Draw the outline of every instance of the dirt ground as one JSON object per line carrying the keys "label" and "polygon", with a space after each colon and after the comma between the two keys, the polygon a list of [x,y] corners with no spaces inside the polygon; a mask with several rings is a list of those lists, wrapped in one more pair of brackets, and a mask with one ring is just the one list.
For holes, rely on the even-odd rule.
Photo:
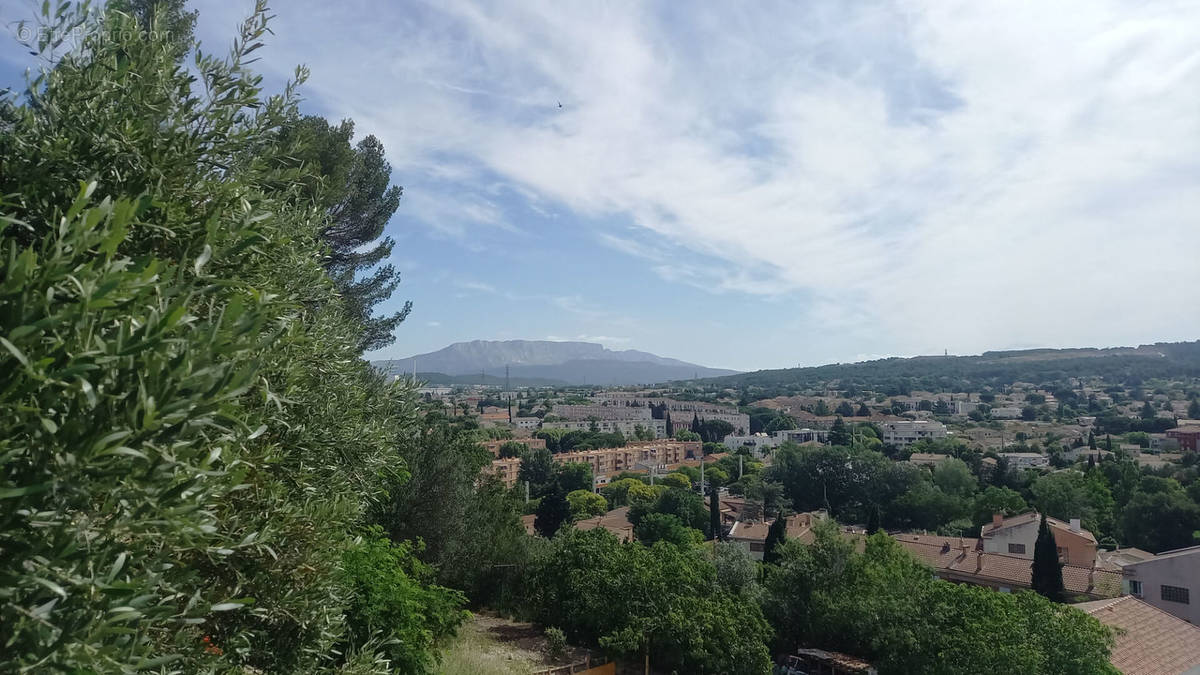
{"label": "dirt ground", "polygon": [[550,659],[548,645],[541,628],[533,624],[514,621],[491,613],[481,612],[475,614],[470,622],[463,626],[456,641],[451,644],[444,655],[441,672],[450,675],[527,675],[535,671],[557,665],[565,665],[584,658],[586,650],[570,647],[566,656],[558,660]]}

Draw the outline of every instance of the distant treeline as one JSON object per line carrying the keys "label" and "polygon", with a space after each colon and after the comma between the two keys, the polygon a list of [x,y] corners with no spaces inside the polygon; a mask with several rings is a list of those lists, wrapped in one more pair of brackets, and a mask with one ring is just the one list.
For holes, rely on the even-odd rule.
{"label": "distant treeline", "polygon": [[1103,378],[1106,382],[1135,387],[1154,379],[1187,379],[1200,377],[1200,342],[1159,343],[1134,350],[1041,350],[1014,352],[991,352],[978,356],[892,358],[859,363],[761,371],[695,381],[700,385],[765,390],[766,395],[784,395],[832,384],[845,391],[872,391],[890,396],[905,395],[913,391],[974,392],[990,389],[998,390],[1017,382],[1026,382],[1053,387],[1067,382],[1072,378]]}

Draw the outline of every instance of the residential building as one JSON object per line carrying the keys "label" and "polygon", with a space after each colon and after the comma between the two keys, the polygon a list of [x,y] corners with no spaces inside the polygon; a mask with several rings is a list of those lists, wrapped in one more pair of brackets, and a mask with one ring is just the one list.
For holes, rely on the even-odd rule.
{"label": "residential building", "polygon": [[666,438],[666,421],[661,419],[626,419],[624,420],[598,420],[560,421],[542,422],[541,429],[564,429],[570,431],[590,431],[593,427],[598,431],[608,433],[619,432],[628,438],[633,438],[638,427],[653,431],[656,439]]}
{"label": "residential building", "polygon": [[752,455],[762,458],[781,443],[778,438],[759,433],[751,435],[729,435],[724,440],[724,444],[732,453],[744,448],[748,448]]}
{"label": "residential building", "polygon": [[[949,581],[986,587],[1002,592],[1031,589],[1032,567],[1030,558],[984,551],[981,539],[905,533],[894,535],[895,540],[920,560],[931,566],[938,577]],[[1092,565],[1063,564],[1062,571],[1065,590],[1072,595],[1082,595],[1095,599],[1116,597],[1122,594],[1121,573],[1094,565],[1094,560]]]}
{"label": "residential building", "polygon": [[1020,418],[1022,414],[1022,409],[1019,407],[1012,406],[1008,407],[996,407],[991,409],[990,413],[991,419],[1016,419]]}
{"label": "residential building", "polygon": [[634,525],[628,520],[629,507],[620,507],[602,515],[587,519],[576,521],[573,526],[579,530],[604,529],[616,536],[620,542],[629,542],[634,540]]}
{"label": "residential building", "polygon": [[1170,429],[1165,432],[1166,438],[1175,440],[1178,444],[1180,450],[1195,452],[1200,441],[1200,426],[1182,426],[1174,429]]}
{"label": "residential building", "polygon": [[1130,594],[1139,597],[1154,606],[1193,624],[1200,624],[1200,545],[1161,553],[1144,560],[1128,563],[1122,567]]}
{"label": "residential building", "polygon": [[541,418],[535,417],[514,417],[512,423],[515,428],[522,430],[537,430],[541,422]]}
{"label": "residential building", "polygon": [[949,455],[930,453],[913,453],[908,460],[911,463],[923,466],[933,467],[948,459]]}
{"label": "residential building", "polygon": [[1150,435],[1150,450],[1153,452],[1172,452],[1180,450],[1180,444],[1178,439],[1170,437],[1165,433],[1155,433]]}
{"label": "residential building", "polygon": [[497,459],[500,455],[500,447],[507,443],[514,442],[523,445],[528,449],[544,449],[546,445],[545,439],[535,438],[514,438],[512,439],[499,439],[483,441],[481,445]]}
{"label": "residential building", "polygon": [[648,407],[639,407],[616,405],[576,405],[558,404],[553,406],[549,414],[571,421],[604,420],[649,420],[653,417]]}
{"label": "residential building", "polygon": [[[556,461],[562,463],[580,462],[590,465],[598,484],[606,484],[607,476],[625,471],[653,470],[665,472],[671,467],[699,457],[703,453],[702,442],[696,441],[659,440],[661,441],[631,442],[624,447],[560,453],[553,455]],[[520,462],[519,458],[495,459],[492,463],[492,472],[500,476],[508,487],[516,485]]]}
{"label": "residential building", "polygon": [[[982,550],[987,553],[997,553],[1033,560],[1034,548],[1040,525],[1040,514],[1032,511],[1005,519],[1000,513],[993,516],[993,521],[981,528]],[[1071,519],[1069,523],[1052,518],[1046,518],[1054,537],[1060,561],[1066,564],[1089,566],[1097,562],[1098,550],[1097,541],[1092,533],[1081,527],[1079,519]]]}
{"label": "residential building", "polygon": [[890,445],[903,449],[920,440],[928,439],[932,440],[943,439],[947,437],[948,433],[944,424],[931,420],[907,420],[887,422],[880,425],[882,436],[882,442],[886,445]]}
{"label": "residential building", "polygon": [[802,429],[779,430],[772,434],[778,445],[789,441],[797,444],[812,443],[827,443],[829,432],[827,429],[822,429],[800,428]]}
{"label": "residential building", "polygon": [[1010,469],[1020,469],[1041,468],[1049,466],[1049,458],[1039,453],[1023,452],[1003,452],[998,455],[1008,460]]}
{"label": "residential building", "polygon": [[[727,540],[742,545],[755,560],[762,560],[769,530],[775,519],[768,521],[735,521],[727,536]],[[811,542],[813,538],[811,529],[814,524],[825,517],[822,512],[793,514],[787,518],[786,535],[788,539],[799,539],[805,542]]]}
{"label": "residential building", "polygon": [[1133,596],[1126,595],[1118,598],[1092,601],[1072,605],[1085,612],[1105,625],[1115,629],[1115,644],[1110,654],[1110,663],[1125,675],[1174,675],[1200,672],[1200,629]]}

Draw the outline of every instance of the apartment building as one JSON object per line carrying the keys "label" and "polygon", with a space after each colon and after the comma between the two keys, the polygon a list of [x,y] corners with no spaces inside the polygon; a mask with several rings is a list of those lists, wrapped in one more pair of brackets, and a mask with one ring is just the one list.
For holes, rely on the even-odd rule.
{"label": "apartment building", "polygon": [[481,445],[495,457],[499,458],[499,450],[502,445],[512,442],[518,443],[523,445],[528,449],[544,449],[546,445],[545,439],[535,438],[515,438],[513,439],[502,439],[482,441]]}
{"label": "apartment building", "polygon": [[948,432],[944,424],[933,420],[907,420],[886,422],[880,425],[883,443],[904,449],[920,440],[927,439],[933,440],[942,439],[948,437]]}
{"label": "apartment building", "polygon": [[604,420],[648,420],[652,418],[651,410],[647,407],[641,407],[618,405],[574,405],[560,404],[553,406],[549,414],[571,421]]}
{"label": "apartment building", "polygon": [[780,430],[773,433],[778,445],[789,441],[797,444],[810,443],[827,443],[829,434],[828,429],[817,429],[803,428],[801,429]]}
{"label": "apartment building", "polygon": [[[603,478],[624,471],[638,471],[653,467],[665,472],[669,467],[703,455],[702,443],[698,441],[661,440],[657,441],[633,442],[624,447],[560,453],[553,456],[556,461],[562,463],[584,462],[590,466],[599,483],[608,482]],[[520,462],[519,458],[495,459],[492,463],[492,472],[499,475],[508,487],[516,485]]]}
{"label": "apartment building", "polygon": [[619,420],[587,420],[542,422],[541,429],[564,429],[570,431],[590,431],[594,425],[598,431],[607,433],[618,432],[629,438],[634,437],[636,428],[640,427],[653,431],[656,439],[666,438],[666,421],[657,419],[621,419]]}

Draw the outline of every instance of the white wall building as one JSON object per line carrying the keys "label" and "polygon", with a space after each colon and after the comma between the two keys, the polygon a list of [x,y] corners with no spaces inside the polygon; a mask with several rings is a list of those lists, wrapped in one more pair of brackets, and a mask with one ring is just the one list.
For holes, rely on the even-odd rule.
{"label": "white wall building", "polygon": [[1049,466],[1049,458],[1039,453],[1021,452],[1006,452],[999,455],[1008,460],[1010,469],[1019,469],[1040,468]]}
{"label": "white wall building", "polygon": [[936,440],[948,437],[948,432],[944,424],[933,420],[907,420],[901,421],[886,422],[880,425],[883,443],[900,448],[905,448],[920,440],[927,439]]}
{"label": "white wall building", "polygon": [[1123,570],[1130,593],[1158,608],[1194,624],[1200,625],[1200,553],[1200,545],[1187,548],[1164,552],[1142,561],[1124,565]]}

